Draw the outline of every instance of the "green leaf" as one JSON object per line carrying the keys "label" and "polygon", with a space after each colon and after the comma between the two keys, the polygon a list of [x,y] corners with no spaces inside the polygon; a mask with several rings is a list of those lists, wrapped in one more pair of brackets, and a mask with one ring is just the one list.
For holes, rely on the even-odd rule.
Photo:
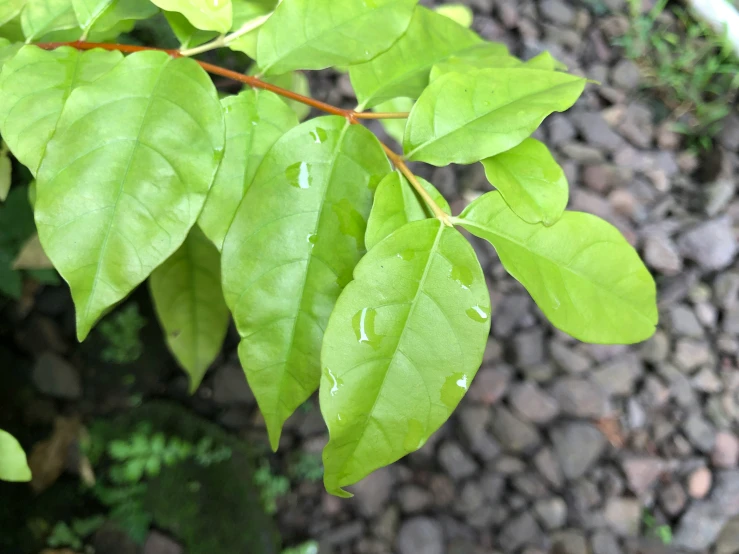
{"label": "green leaf", "polygon": [[78,25],[72,4],[72,0],[33,0],[28,2],[21,14],[21,25],[27,41],[34,41],[54,31],[76,29]]}
{"label": "green leaf", "polygon": [[482,69],[522,67],[523,63],[520,59],[509,54],[505,46],[495,43],[485,43],[469,48],[434,65],[431,71],[430,78],[431,83],[447,73],[467,73]]}
{"label": "green leaf", "polygon": [[[153,16],[160,10],[148,0],[112,0],[108,5],[89,25],[91,38],[110,36],[111,33],[115,36],[117,29],[132,28],[136,20],[142,20]],[[95,0],[81,0],[85,2],[95,3]]]}
{"label": "green leaf", "polygon": [[233,21],[232,5],[231,0],[150,0],[156,5],[162,9],[168,11],[178,12],[184,15],[194,27],[204,30],[216,31],[220,33],[226,33],[231,29]]}
{"label": "green leaf", "polygon": [[83,29],[89,29],[94,23],[103,13],[104,11],[110,7],[114,0],[72,0],[73,7],[79,26]]}
{"label": "green leaf", "polygon": [[[372,110],[376,112],[411,112],[415,100],[409,98],[399,97],[376,105]],[[379,121],[390,137],[402,145],[407,119],[384,119]]]}
{"label": "green leaf", "polygon": [[528,69],[484,69],[463,74],[451,72],[439,78],[429,86],[415,105],[409,119],[404,141],[405,156],[412,161],[423,161],[436,166],[443,166],[453,163],[467,164],[476,162],[508,150],[519,144],[533,132],[547,116],[556,111],[563,111],[571,107],[583,92],[586,80],[566,73]]}
{"label": "green leaf", "polygon": [[473,22],[473,12],[469,7],[463,4],[446,4],[437,7],[434,11],[451,19],[460,25],[466,28],[470,28]]}
{"label": "green leaf", "polygon": [[281,3],[261,29],[259,36],[257,61],[263,72],[271,75],[284,73],[298,69],[322,69],[332,66],[348,65],[368,61],[389,48],[407,29],[417,0],[314,0],[289,0]]}
{"label": "green leaf", "polygon": [[193,394],[199,386],[207,370],[220,351],[227,332],[230,316],[221,291],[220,253],[196,225],[180,249],[152,273],[149,283],[157,315],[165,332],[168,346],[190,377],[190,390]]}
{"label": "green leaf", "polygon": [[506,202],[517,215],[528,223],[542,223],[550,225],[556,222],[562,215],[567,205],[569,196],[569,185],[564,172],[544,144],[530,137],[512,149],[482,161],[488,180],[502,195]]}
{"label": "green leaf", "polygon": [[123,58],[122,53],[99,50],[81,52],[68,46],[51,51],[45,51],[35,46],[24,46],[15,57],[6,63],[0,78],[0,132],[16,158],[35,175],[42,160],[47,144],[53,135],[65,104],[74,89],[93,82],[116,66]]}
{"label": "green leaf", "polygon": [[10,188],[12,180],[12,164],[9,156],[9,152],[3,144],[0,148],[0,201],[4,202],[7,198]]}
{"label": "green leaf", "polygon": [[0,480],[15,482],[27,482],[31,480],[31,472],[28,466],[26,456],[21,446],[13,436],[6,432],[0,429]]}
{"label": "green leaf", "polygon": [[435,219],[407,224],[374,247],[355,269],[354,278],[341,295],[327,327],[321,357],[323,370],[320,387],[320,406],[329,430],[330,440],[323,453],[326,489],[332,494],[348,496],[341,488],[355,483],[376,469],[420,448],[447,419],[466,392],[481,363],[490,327],[490,299],[483,272],[472,248],[459,232]]}
{"label": "green leaf", "polygon": [[164,12],[165,17],[177,39],[178,39],[183,49],[193,48],[210,41],[218,36],[218,32],[200,30],[195,27],[189,22],[185,16],[177,12]]}
{"label": "green leaf", "polygon": [[19,50],[23,47],[23,43],[11,43],[8,39],[0,38],[0,70],[2,70],[3,65],[10,59],[16,55]]}
{"label": "green leaf", "polygon": [[522,64],[525,66],[532,69],[539,69],[552,71],[556,70],[567,71],[567,66],[557,60],[547,51],[546,51],[530,59]]}
{"label": "green leaf", "polygon": [[267,91],[246,90],[237,96],[231,96],[221,101],[225,115],[226,129],[226,147],[223,159],[205,205],[199,219],[199,225],[220,251],[229,227],[248,187],[251,183],[263,158],[276,141],[286,132],[298,124],[295,113],[276,95]]}
{"label": "green leaf", "polygon": [[366,63],[352,66],[349,73],[361,110],[397,97],[418,98],[429,83],[429,74],[433,65],[453,54],[482,41],[477,35],[446,17],[421,6],[417,6],[407,31],[390,49]]}
{"label": "green leaf", "polygon": [[[411,222],[434,217],[433,213],[408,182],[398,171],[389,175],[379,184],[375,194],[374,203],[367,226],[365,241],[368,251],[393,232]],[[417,179],[446,214],[451,215],[451,210],[446,200],[433,185],[420,177]]]}
{"label": "green leaf", "polygon": [[19,16],[28,0],[3,0],[2,4],[0,4],[0,27],[1,27],[13,19]]}
{"label": "green leaf", "polygon": [[[280,87],[297,93],[307,97],[311,96],[309,81],[304,73],[299,71],[273,76],[263,76],[262,80]],[[311,108],[303,103],[291,100],[286,100],[286,102],[293,110],[300,121],[304,120],[310,113]],[[250,72],[253,76],[256,72],[256,65]]]}
{"label": "green leaf", "polygon": [[78,336],[82,341],[101,315],[127,295],[180,247],[200,213],[222,155],[225,129],[216,91],[208,75],[191,59],[172,59],[166,53],[149,51],[129,55],[112,70],[92,84],[77,88],[68,99],[54,137],[49,144],[37,178],[36,220],[42,245],[55,267],[70,286],[77,313]]}
{"label": "green leaf", "polygon": [[277,448],[283,422],[317,389],[320,378],[320,347],[325,327],[338,295],[351,277],[351,272],[365,251],[364,235],[371,206],[373,189],[390,170],[390,165],[376,138],[363,126],[349,125],[344,118],[332,116],[313,119],[289,131],[279,139],[264,159],[230,227],[223,249],[223,285],[225,297],[242,338],[239,350],[241,362],[265,419],[273,448]]}
{"label": "green leaf", "polygon": [[473,234],[491,242],[508,272],[526,288],[547,317],[556,327],[582,341],[607,344],[640,342],[653,334],[658,320],[655,283],[633,247],[629,245],[615,227],[592,215],[578,212],[567,212],[551,227],[527,224],[511,210],[498,192],[489,192],[474,202],[462,214],[457,222]]}
{"label": "green leaf", "polygon": [[[245,1],[242,0],[234,4],[234,21],[233,30],[236,31],[246,24],[271,13],[277,5],[277,0],[267,0]],[[257,47],[259,34],[263,24],[229,43],[229,47],[233,50],[243,52],[251,58],[256,60],[257,54]]]}
{"label": "green leaf", "polygon": [[22,30],[21,21],[21,17],[16,17],[0,27],[0,37],[4,38],[12,42],[25,43],[25,37]]}

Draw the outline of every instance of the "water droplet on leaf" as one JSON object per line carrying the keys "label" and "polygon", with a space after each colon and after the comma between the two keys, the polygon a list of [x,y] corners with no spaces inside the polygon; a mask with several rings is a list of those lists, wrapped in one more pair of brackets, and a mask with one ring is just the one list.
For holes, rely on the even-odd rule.
{"label": "water droplet on leaf", "polygon": [[340,232],[355,239],[359,250],[365,250],[364,240],[366,229],[366,222],[362,216],[352,205],[348,199],[343,199],[339,202],[334,204],[332,208],[339,220]]}
{"label": "water droplet on leaf", "polygon": [[451,271],[450,276],[452,279],[461,285],[463,289],[468,290],[474,281],[474,277],[472,272],[469,268],[462,266],[454,266]]}
{"label": "water droplet on leaf", "polygon": [[467,375],[462,373],[455,373],[446,379],[441,391],[441,400],[449,409],[453,409],[457,405],[468,389],[469,385],[469,379]]}
{"label": "water droplet on leaf", "polygon": [[343,386],[343,381],[335,376],[332,371],[328,368],[326,368],[327,375],[331,383],[331,387],[330,391],[329,391],[332,397],[336,395],[339,391],[339,388]]}
{"label": "water droplet on leaf", "polygon": [[483,323],[486,322],[489,316],[480,306],[474,306],[466,311],[466,314],[472,319],[477,322]]}
{"label": "water droplet on leaf", "polygon": [[306,162],[299,162],[292,165],[287,168],[285,174],[290,184],[294,187],[302,189],[308,189],[312,183],[312,178],[310,174],[310,165]]}
{"label": "water droplet on leaf", "polygon": [[383,336],[377,334],[375,328],[376,310],[372,308],[365,308],[355,314],[352,321],[353,328],[356,336],[359,343],[365,343],[376,349],[381,345]]}
{"label": "water droplet on leaf", "polygon": [[325,129],[319,127],[309,133],[314,140],[315,144],[321,144],[328,139],[328,135]]}
{"label": "water droplet on leaf", "polygon": [[416,419],[411,419],[408,425],[408,429],[404,438],[403,446],[406,452],[413,452],[421,448],[426,441],[424,437],[424,429],[422,423]]}

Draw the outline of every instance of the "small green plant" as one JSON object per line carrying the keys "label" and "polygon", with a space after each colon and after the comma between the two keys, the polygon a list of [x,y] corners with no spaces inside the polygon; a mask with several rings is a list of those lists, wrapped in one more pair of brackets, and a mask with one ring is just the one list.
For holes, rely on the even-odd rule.
{"label": "small green plant", "polygon": [[658,525],[655,517],[647,509],[643,513],[642,521],[646,536],[656,538],[661,541],[665,545],[670,545],[672,542],[672,530],[670,526],[665,524]]}
{"label": "small green plant", "polygon": [[143,344],[140,337],[140,332],[146,324],[146,320],[141,316],[138,305],[134,303],[129,303],[100,324],[100,331],[106,341],[106,345],[101,353],[101,358],[105,361],[118,364],[127,364],[136,361],[141,355],[143,351]]}
{"label": "small green plant", "polygon": [[648,13],[642,13],[642,0],[630,0],[631,23],[628,33],[616,41],[624,48],[625,54],[639,65],[648,84],[671,111],[676,130],[690,137],[702,148],[710,148],[711,139],[721,129],[721,120],[729,114],[739,91],[739,62],[729,42],[714,32],[706,23],[696,20],[683,8],[672,6],[667,10],[668,0],[659,0]]}
{"label": "small green plant", "polygon": [[300,452],[289,467],[289,472],[291,477],[299,481],[306,481],[313,482],[320,481],[323,476],[323,467],[320,455],[304,452]]}
{"label": "small green plant", "polygon": [[69,524],[62,522],[56,523],[47,537],[47,545],[51,548],[56,548],[67,547],[73,550],[78,551],[82,549],[85,539],[92,535],[96,531],[104,524],[106,520],[104,516],[94,516],[84,519],[75,519]]}
{"label": "small green plant", "polygon": [[[51,17],[45,0],[26,0],[7,13],[8,24],[0,28],[0,131],[13,156],[37,178],[35,219],[42,248],[69,285],[75,306],[78,340],[84,340],[103,315],[147,281],[167,343],[196,388],[224,343],[231,315],[241,338],[239,357],[264,418],[271,445],[277,449],[285,420],[317,391],[330,439],[323,453],[325,486],[331,494],[347,497],[344,488],[421,447],[450,416],[467,391],[482,362],[493,315],[485,273],[463,230],[493,245],[507,271],[525,287],[554,326],[588,343],[636,343],[653,335],[658,318],[655,282],[636,251],[612,225],[592,215],[567,211],[569,188],[566,175],[546,146],[531,136],[549,115],[569,109],[583,93],[588,79],[567,72],[548,52],[524,61],[467,28],[469,13],[446,7],[439,13],[411,0],[135,0],[55,1],[60,18]],[[492,187],[457,216],[435,186],[413,173],[409,161],[441,167],[482,163]],[[345,69],[359,104],[350,110],[286,89],[301,81],[296,71]],[[182,46],[176,51],[115,41],[134,21],[152,18],[161,8]],[[208,51],[245,52],[255,62],[232,70],[193,58]],[[370,119],[391,122],[403,152],[383,143],[363,123]],[[221,99],[210,75],[249,85],[249,90]],[[326,114],[300,123],[307,106]],[[28,117],[30,105],[45,117]]]}
{"label": "small green plant", "polygon": [[282,554],[318,554],[319,550],[319,546],[317,542],[313,541],[310,541],[299,546],[288,548],[282,551]]}
{"label": "small green plant", "polygon": [[263,507],[268,514],[274,514],[277,510],[277,500],[288,493],[290,489],[290,481],[286,476],[274,475],[268,461],[264,460],[254,475],[254,480],[261,493],[261,499]]}

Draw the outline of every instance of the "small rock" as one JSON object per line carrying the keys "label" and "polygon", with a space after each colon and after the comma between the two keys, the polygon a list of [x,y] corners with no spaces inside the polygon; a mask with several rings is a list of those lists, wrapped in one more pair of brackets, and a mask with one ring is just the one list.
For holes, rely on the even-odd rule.
{"label": "small rock", "polygon": [[712,425],[704,418],[700,412],[693,412],[684,423],[682,427],[688,440],[700,451],[706,454],[712,452],[715,442],[716,432]]}
{"label": "small rock", "polygon": [[558,462],[554,455],[554,452],[549,448],[545,447],[538,452],[534,458],[534,465],[539,472],[555,489],[559,489],[564,483],[564,478]]}
{"label": "small rock", "polygon": [[502,476],[495,473],[487,473],[481,478],[480,487],[488,502],[489,503],[498,503],[504,490],[506,485],[505,480]]}
{"label": "small rock", "polygon": [[513,345],[517,367],[528,367],[533,366],[543,361],[545,357],[545,349],[544,332],[542,328],[535,328],[530,330],[518,332],[513,339]]}
{"label": "small rock", "polygon": [[550,391],[551,395],[556,399],[563,414],[576,417],[591,418],[601,418],[608,414],[610,410],[608,398],[602,390],[589,381],[583,379],[565,378],[557,381]]}
{"label": "small rock", "polygon": [[735,470],[721,470],[716,473],[715,484],[711,498],[711,502],[719,506],[723,513],[729,517],[733,517],[739,515],[739,471]]}
{"label": "small rock", "polygon": [[514,387],[510,394],[510,401],[513,408],[522,416],[524,420],[539,424],[546,423],[555,418],[559,412],[559,407],[555,399],[543,391],[540,387],[533,383],[526,382]]}
{"label": "small rock", "polygon": [[540,500],[535,503],[534,508],[539,519],[545,528],[550,531],[562,528],[565,524],[567,519],[567,505],[563,499],[558,497],[554,497]]}
{"label": "small rock", "polygon": [[684,304],[680,304],[673,306],[670,310],[670,321],[672,332],[678,335],[700,338],[704,335],[703,329],[694,312]]}
{"label": "small rock", "polygon": [[321,538],[321,543],[330,546],[338,546],[351,544],[365,533],[365,523],[361,520],[354,521],[330,528]]}
{"label": "small rock", "polygon": [[354,494],[354,502],[362,515],[368,518],[372,517],[380,513],[383,508],[387,505],[393,489],[393,478],[391,470],[386,466],[372,473],[354,486],[352,491]]}
{"label": "small rock", "polygon": [[625,474],[631,491],[639,497],[648,490],[664,470],[664,462],[658,458],[651,458],[643,457],[641,458],[630,458],[624,461],[622,465]]}
{"label": "small rock", "polygon": [[726,117],[723,121],[723,128],[719,135],[719,141],[727,150],[735,152],[739,150],[739,116],[733,114]]}
{"label": "small rock", "polygon": [[215,372],[212,385],[213,395],[213,400],[220,405],[224,405],[236,403],[240,403],[251,405],[255,404],[255,398],[247,382],[243,369],[238,365],[234,363],[228,363],[218,368]]}
{"label": "small rock", "polygon": [[706,501],[693,502],[689,509],[682,517],[673,536],[672,546],[679,548],[684,548],[692,550],[702,550],[707,549],[715,542],[728,518],[717,505]]}
{"label": "small rock", "polygon": [[575,21],[576,13],[568,4],[560,0],[542,0],[539,4],[540,11],[545,18],[553,22],[563,26],[569,26]]}
{"label": "small rock", "polygon": [[612,498],[608,500],[605,509],[605,518],[611,530],[619,536],[628,537],[638,534],[641,519],[642,507],[638,500],[626,498]]}
{"label": "small rock", "polygon": [[735,554],[739,545],[739,518],[735,518],[730,521],[724,526],[716,542],[715,551],[714,549],[715,554]]}
{"label": "small rock", "polygon": [[699,500],[705,498],[710,490],[712,483],[712,475],[709,469],[705,467],[700,467],[691,473],[688,479],[688,492],[691,497]]}
{"label": "small rock", "polygon": [[719,377],[715,374],[713,370],[708,367],[705,367],[697,373],[691,380],[692,385],[699,391],[709,393],[717,393],[723,391],[723,383]]}
{"label": "small rock", "polygon": [[582,179],[584,184],[589,188],[595,191],[603,194],[609,192],[611,189],[622,186],[629,178],[633,177],[633,172],[628,170],[624,170],[616,166],[608,164],[601,164],[597,165],[591,165],[584,167]]}
{"label": "small rock", "polygon": [[[513,552],[526,545],[538,546],[544,542],[544,536],[541,529],[532,515],[528,512],[523,512],[505,524],[502,529],[498,538],[498,546],[505,552]],[[425,552],[417,549],[416,553]]]}
{"label": "small rock", "polygon": [[432,494],[427,490],[416,485],[405,485],[398,492],[398,502],[404,514],[412,514],[424,511],[433,504],[434,500]]}
{"label": "small rock", "polygon": [[572,114],[571,117],[582,135],[588,144],[608,150],[614,150],[620,146],[622,142],[621,137],[613,131],[600,113],[596,112],[582,112]]}
{"label": "small rock", "polygon": [[550,341],[550,355],[560,368],[569,373],[578,374],[587,370],[592,364],[591,360],[584,354],[569,346],[558,341]]}
{"label": "small rock", "polygon": [[505,449],[515,452],[522,452],[529,451],[539,444],[541,439],[537,430],[534,426],[521,420],[505,408],[501,407],[496,407],[491,422],[491,428],[494,435]]}
{"label": "small rock", "polygon": [[676,245],[668,238],[662,235],[657,234],[647,237],[644,248],[644,255],[646,263],[652,268],[665,275],[672,276],[677,275],[683,270],[683,262]]}
{"label": "small rock", "polygon": [[705,342],[685,338],[678,341],[676,345],[675,356],[675,363],[682,369],[687,372],[691,372],[703,365],[712,364],[713,358],[710,346]]}
{"label": "small rock", "polygon": [[577,162],[592,164],[597,164],[605,161],[605,157],[601,151],[594,147],[578,142],[568,142],[560,146],[561,151],[569,158]]}
{"label": "small rock", "polygon": [[723,269],[730,265],[737,253],[737,240],[730,220],[727,216],[718,219],[706,222],[699,225],[681,236],[678,243],[681,253],[686,257],[696,262],[705,270],[716,270]]}
{"label": "small rock", "polygon": [[555,147],[570,141],[575,138],[576,134],[575,128],[570,121],[569,118],[561,114],[554,114],[548,118],[547,123],[549,134],[549,143]]}
{"label": "small rock", "polygon": [[439,461],[442,467],[451,478],[456,481],[464,479],[473,475],[478,469],[477,463],[462,449],[457,442],[447,441],[441,445],[438,455]]}
{"label": "small rock", "polygon": [[483,491],[480,488],[476,482],[468,481],[463,487],[461,492],[458,496],[454,505],[454,508],[457,513],[464,514],[473,514],[479,511],[485,500]]}
{"label": "small rock", "polygon": [[591,540],[592,548],[592,554],[622,554],[622,550],[619,546],[618,542],[614,535],[607,531],[597,531]]}
{"label": "small rock", "polygon": [[551,432],[551,437],[560,466],[566,478],[573,481],[583,476],[600,457],[606,446],[606,440],[600,431],[591,424],[580,422],[568,422],[557,425]]}
{"label": "small rock", "polygon": [[642,376],[644,369],[642,362],[635,353],[631,352],[626,355],[613,359],[603,364],[593,372],[592,379],[602,390],[612,395],[630,395],[633,391],[635,381]]}
{"label": "small rock", "polygon": [[616,86],[628,91],[638,87],[641,81],[641,75],[639,70],[635,63],[627,59],[623,59],[613,68],[611,75],[611,80]]}
{"label": "small rock", "polygon": [[491,405],[496,404],[504,395],[507,389],[513,373],[513,370],[508,366],[504,364],[500,364],[493,368],[487,367],[482,368],[477,374],[473,381],[467,394],[467,398],[473,401]]}
{"label": "small rock", "polygon": [[183,547],[167,536],[157,531],[153,531],[149,533],[143,548],[143,554],[183,554]]}
{"label": "small rock", "polygon": [[492,322],[492,328],[493,334],[497,337],[505,338],[509,337],[512,333],[520,324],[531,316],[532,301],[530,297],[520,294],[511,294],[504,297],[498,306],[495,307],[495,316]]}
{"label": "small rock", "polygon": [[57,355],[50,352],[45,352],[38,357],[32,371],[32,378],[33,382],[40,392],[49,396],[66,400],[79,400],[82,395],[82,388],[79,374],[75,368],[64,359]]}
{"label": "small rock", "polygon": [[417,554],[422,551],[425,554],[444,554],[445,550],[445,545],[443,529],[437,520],[426,517],[416,517],[405,522],[400,529],[396,542],[396,546],[400,554]]}
{"label": "small rock", "polygon": [[654,335],[646,342],[643,345],[641,349],[641,355],[647,362],[657,363],[665,361],[667,359],[670,349],[670,342],[668,337],[664,331],[658,329]]}
{"label": "small rock", "polygon": [[582,532],[575,530],[568,530],[556,534],[552,536],[552,542],[553,548],[552,552],[559,554],[589,554],[589,550],[586,538],[585,537]]}
{"label": "small rock", "polygon": [[681,513],[685,506],[687,501],[687,494],[681,485],[675,482],[659,490],[658,495],[660,505],[664,511],[668,516],[673,517]]}
{"label": "small rock", "polygon": [[471,444],[477,443],[485,434],[485,430],[490,417],[490,410],[485,406],[466,405],[457,411],[463,433]]}
{"label": "small rock", "polygon": [[720,468],[729,469],[736,467],[739,456],[739,441],[735,434],[725,431],[717,433],[712,456],[712,461],[715,466]]}

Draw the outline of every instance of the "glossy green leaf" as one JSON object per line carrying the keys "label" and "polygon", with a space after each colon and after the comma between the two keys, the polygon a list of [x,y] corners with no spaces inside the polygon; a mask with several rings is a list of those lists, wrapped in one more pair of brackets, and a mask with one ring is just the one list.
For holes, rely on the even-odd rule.
{"label": "glossy green leaf", "polygon": [[658,318],[655,282],[634,249],[612,225],[592,215],[578,212],[567,212],[552,226],[532,225],[523,221],[510,209],[498,192],[490,192],[472,203],[461,215],[458,222],[473,234],[491,242],[508,272],[524,285],[546,316],[556,327],[583,341],[595,343],[635,343],[647,339],[654,333]]}
{"label": "glossy green leaf", "polygon": [[11,43],[8,39],[0,38],[0,71],[5,63],[16,55],[19,50],[23,47],[23,43]]}
{"label": "glossy green leaf", "polygon": [[21,21],[21,17],[16,17],[0,27],[0,37],[8,40],[12,42],[24,43],[26,40],[22,30]]}
{"label": "glossy green leaf", "polygon": [[0,201],[5,201],[8,195],[10,189],[12,177],[12,164],[9,155],[9,151],[6,146],[0,142]]}
{"label": "glossy green leaf", "polygon": [[89,29],[100,16],[110,7],[114,0],[72,0],[73,7],[79,26],[83,29]]}
{"label": "glossy green leaf", "polygon": [[150,0],[156,5],[162,9],[168,11],[178,12],[184,15],[192,25],[198,29],[216,31],[220,33],[226,33],[231,29],[233,21],[232,5],[231,0]]}
{"label": "glossy green leaf", "polygon": [[482,69],[523,67],[524,63],[516,57],[509,54],[505,46],[497,43],[483,43],[451,56],[435,65],[431,70],[430,81],[434,81],[443,75],[454,72],[461,73],[467,73]]}
{"label": "glossy green leaf", "polygon": [[[311,97],[310,85],[307,76],[302,72],[296,71],[280,75],[272,76],[262,76],[263,80],[270,83],[292,91],[307,97]],[[311,108],[303,103],[291,100],[286,100],[286,102],[293,110],[300,121],[304,120],[310,114]],[[255,74],[256,69],[250,73]]]}
{"label": "glossy green leaf", "polygon": [[[408,223],[434,217],[430,209],[415,191],[402,174],[395,172],[386,177],[379,185],[375,193],[374,203],[367,226],[365,241],[367,249],[371,249],[383,239]],[[432,184],[419,177],[418,179],[421,184],[446,214],[451,215],[451,210],[446,200]]]}
{"label": "glossy green leaf", "polygon": [[65,104],[74,89],[93,82],[116,66],[123,58],[121,53],[96,50],[84,52],[68,47],[59,48],[53,51],[44,51],[35,46],[26,46],[12,59],[6,63],[0,78],[0,133],[18,160],[29,168],[35,176],[43,157],[47,144],[53,135]]}
{"label": "glossy green leaf", "polygon": [[223,152],[225,132],[222,111],[210,77],[193,60],[172,58],[164,52],[133,53],[92,84],[77,88],[68,99],[53,138],[49,143],[37,179],[36,221],[42,245],[55,267],[69,284],[76,307],[78,336],[82,341],[102,314],[128,294],[181,246],[200,213]]}
{"label": "glossy green leaf", "polygon": [[198,227],[194,226],[182,246],[163,264],[152,273],[149,284],[157,316],[164,330],[168,346],[190,377],[190,390],[193,394],[199,386],[208,368],[220,352],[228,329],[230,315],[221,290],[220,254],[216,248]]}
{"label": "glossy green leaf", "polygon": [[52,32],[57,31],[74,29],[78,27],[77,21],[71,0],[34,0],[27,3],[21,14],[21,23],[24,35],[28,41],[35,41]]}
{"label": "glossy green leaf", "polygon": [[[411,112],[415,100],[409,98],[399,97],[376,105],[372,110],[378,112]],[[390,137],[392,137],[397,143],[402,145],[407,119],[384,119],[380,121],[383,127]]]}
{"label": "glossy green leaf", "polygon": [[224,156],[205,205],[199,219],[199,224],[205,233],[220,249],[235,213],[263,158],[275,142],[286,132],[298,124],[295,114],[279,96],[267,91],[246,90],[237,96],[230,96],[222,101],[226,124],[226,146]]}
{"label": "glossy green leaf", "polygon": [[325,0],[288,0],[281,3],[261,30],[259,36],[257,62],[265,74],[279,74],[299,69],[322,69],[332,66],[353,64],[368,61],[389,48],[407,29],[417,0]]}
{"label": "glossy green leaf", "polygon": [[508,150],[519,144],[533,132],[547,116],[556,111],[563,111],[572,106],[584,90],[586,79],[564,73],[531,69],[484,69],[463,74],[452,73],[442,76],[429,86],[415,105],[409,119],[404,140],[404,148],[407,158],[414,161],[423,161],[439,167],[453,163],[467,164],[476,162]]}
{"label": "glossy green leaf", "polygon": [[375,137],[365,127],[348,124],[344,118],[332,116],[313,119],[287,132],[267,154],[244,198],[227,235],[223,249],[223,284],[225,297],[242,338],[239,349],[240,358],[250,385],[265,418],[272,446],[277,447],[283,423],[317,388],[320,378],[320,349],[325,327],[339,293],[350,280],[352,270],[365,251],[364,235],[371,206],[373,189],[390,170],[389,162]]}
{"label": "glossy green leaf", "polygon": [[547,51],[546,51],[524,62],[524,66],[534,69],[539,69],[552,71],[556,70],[567,71],[567,66],[557,60]]}
{"label": "glossy green leaf", "polygon": [[563,170],[555,160],[545,145],[530,137],[517,146],[507,151],[482,161],[488,180],[502,195],[509,207],[521,218],[529,223],[542,223],[550,225],[557,221],[565,211],[569,197],[569,185]]}
{"label": "glossy green leaf", "polygon": [[443,4],[435,9],[436,12],[449,18],[456,22],[458,24],[466,28],[470,28],[473,22],[473,18],[474,18],[472,10],[467,6],[463,4]]}
{"label": "glossy green leaf", "polygon": [[210,41],[218,36],[218,32],[199,30],[191,24],[183,14],[176,12],[164,12],[165,17],[177,39],[181,43],[181,48],[186,49],[198,46]]}
{"label": "glossy green leaf", "polygon": [[0,5],[0,27],[1,27],[13,19],[19,16],[28,0],[4,0]]}
{"label": "glossy green leaf", "polygon": [[274,10],[277,5],[277,0],[265,0],[247,1],[241,0],[234,3],[234,31],[251,22],[257,21],[262,23],[258,27],[229,43],[229,47],[233,50],[242,52],[248,55],[251,59],[256,59],[257,53],[257,47],[259,34],[264,23],[263,18]]}
{"label": "glossy green leaf", "polygon": [[482,41],[477,35],[448,18],[424,7],[418,6],[405,34],[385,52],[366,63],[355,65],[350,68],[349,74],[361,108],[367,108],[397,97],[418,98],[429,83],[429,74],[433,65],[454,54]]}
{"label": "glossy green leaf", "polygon": [[[73,0],[75,4],[75,10],[82,29],[89,29],[90,37],[100,39],[107,36],[116,35],[117,29],[123,30],[132,27],[136,20],[146,19],[153,16],[160,10],[148,0],[113,0],[109,2],[105,0]],[[86,7],[78,7],[78,3],[86,4]],[[99,9],[101,4],[106,4],[103,10]]]}
{"label": "glossy green leaf", "polygon": [[14,482],[27,482],[31,480],[31,471],[28,466],[26,456],[24,450],[15,438],[7,432],[0,429],[0,480]]}
{"label": "glossy green leaf", "polygon": [[341,488],[355,483],[376,469],[420,448],[447,419],[466,392],[481,363],[490,327],[490,299],[483,272],[472,248],[459,232],[434,218],[406,225],[375,246],[354,270],[354,279],[341,294],[326,330],[321,359],[323,369],[320,387],[320,408],[329,429],[330,440],[323,453],[326,489],[332,494],[348,496]]}

